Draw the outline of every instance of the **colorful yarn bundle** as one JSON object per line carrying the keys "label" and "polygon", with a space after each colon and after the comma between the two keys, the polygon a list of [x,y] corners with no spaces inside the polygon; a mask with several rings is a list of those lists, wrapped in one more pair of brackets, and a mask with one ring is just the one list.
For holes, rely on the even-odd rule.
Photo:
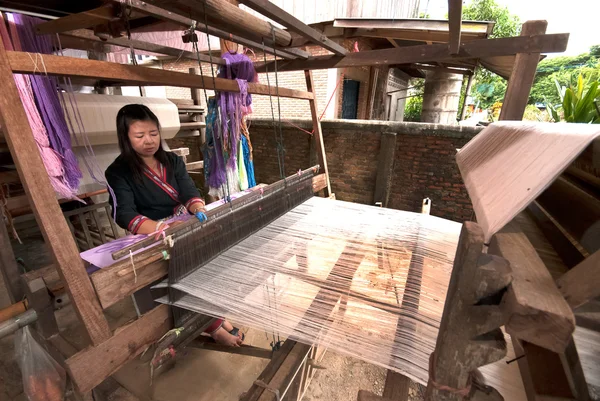
{"label": "colorful yarn bundle", "polygon": [[252,98],[247,89],[248,82],[256,82],[257,76],[252,61],[244,54],[227,52],[222,56],[226,63],[219,72],[218,77],[236,80],[240,89],[240,93],[226,92],[218,93],[215,101],[210,101],[208,107],[206,138],[207,143],[204,151],[205,175],[210,195],[222,198],[228,194],[247,189],[256,185],[252,160],[249,135],[245,120],[246,116],[252,112]]}
{"label": "colorful yarn bundle", "polygon": [[[14,74],[15,82],[42,159],[55,192],[62,198],[70,199],[75,198],[79,179],[81,175],[75,158],[70,148],[70,138],[67,130],[66,136],[62,136],[54,130],[49,132],[46,128],[52,124],[44,124],[45,120],[59,119],[52,110],[50,95],[39,97],[39,93],[44,93],[43,84],[35,78],[44,79],[48,77],[31,77],[19,74]],[[10,36],[4,24],[0,23],[0,33],[7,50],[25,50],[20,37],[19,19],[20,15],[6,14],[11,34]],[[40,69],[43,69],[43,60],[40,60]],[[69,152],[65,151],[67,146]],[[68,171],[64,166],[68,166]],[[57,115],[62,116],[61,112]],[[60,111],[60,103],[58,105]]]}

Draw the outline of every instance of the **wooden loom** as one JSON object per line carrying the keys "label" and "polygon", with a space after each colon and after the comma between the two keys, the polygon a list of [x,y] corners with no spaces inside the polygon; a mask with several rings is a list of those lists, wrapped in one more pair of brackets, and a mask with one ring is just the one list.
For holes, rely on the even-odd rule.
{"label": "wooden loom", "polygon": [[[166,263],[154,254],[139,256],[135,263],[139,270],[137,282],[132,281],[122,262],[87,276],[74,241],[63,234],[69,231],[46,175],[12,77],[13,73],[38,74],[42,73],[34,61],[36,55],[7,51],[0,45],[0,75],[5,86],[0,102],[3,129],[30,205],[54,258],[57,272],[90,339],[90,347],[67,357],[64,363],[78,392],[85,394],[164,335],[172,327],[168,307],[158,306],[130,324],[111,331],[103,313],[105,309],[165,275],[167,271]],[[460,2],[450,2],[450,45],[424,45],[401,49],[375,50],[351,54],[319,32],[307,26],[267,1],[247,0],[242,2],[282,24],[294,33],[270,26],[222,0],[205,0],[211,34],[255,46],[266,36],[268,47],[264,50],[290,60],[281,64],[280,71],[304,70],[308,91],[269,88],[265,85],[248,84],[248,93],[305,99],[309,101],[319,164],[322,172],[314,181],[314,191],[324,190],[326,196],[332,195],[317,107],[311,69],[350,66],[371,66],[447,60],[474,59],[517,55],[505,99],[502,118],[521,119],[541,52],[564,51],[568,35],[545,35],[545,23],[537,21],[525,23],[521,37],[460,43]],[[230,80],[205,78],[182,73],[57,56],[44,56],[45,72],[52,75],[62,75],[87,79],[100,79],[117,84],[166,85],[237,92],[237,84]],[[533,382],[530,400],[538,399],[535,393],[547,395],[547,383],[534,382],[541,370],[571,357],[569,345],[574,319],[557,289],[548,285],[547,296],[554,301],[553,308],[538,312],[552,322],[556,315],[562,318],[559,346],[549,341],[540,344],[543,348],[522,369],[524,380],[531,375]],[[301,371],[288,397],[299,396],[312,369],[308,362],[318,351],[307,345],[287,342],[258,379],[273,388],[285,388],[294,377],[293,372]],[[434,363],[437,382],[456,388],[463,386],[473,368],[490,361],[488,353],[467,370],[457,372],[446,366],[452,348],[461,349],[466,360],[482,352],[478,349],[470,349],[470,341],[456,330],[455,323],[442,325],[441,340],[453,335],[452,341],[440,343]],[[40,315],[37,327],[43,337],[57,339],[58,335],[44,283],[39,277],[26,282],[23,290],[10,256],[3,252],[3,268],[16,300],[26,293],[30,305]],[[40,31],[75,36],[82,40],[98,41],[86,34],[73,35],[73,30],[114,23],[118,19],[111,5],[85,13],[85,19],[73,15],[40,25]],[[192,1],[173,2],[156,0],[149,3],[130,2],[135,11],[190,27],[191,21],[188,5],[196,5],[192,18],[202,21],[200,2]],[[460,247],[466,254],[455,263],[455,280],[465,279],[475,269],[482,242],[475,226],[467,223]],[[513,235],[498,236],[495,250],[513,265],[536,258],[535,252],[521,236],[516,244]],[[209,318],[198,316],[187,324],[184,337],[167,336],[159,345],[184,344],[211,322]],[[408,379],[390,371],[384,394],[388,399],[407,399]],[[332,51],[332,56],[312,57],[291,45],[298,36]],[[565,275],[563,288],[571,288],[571,280],[580,280],[574,273],[589,270],[596,265],[592,260],[597,254],[582,261],[569,277]],[[492,288],[520,294],[527,289],[510,286],[506,277],[489,278]],[[256,384],[248,394],[246,399],[269,399],[275,396]],[[135,48],[169,54],[172,50],[135,42]],[[528,264],[547,282],[544,267],[537,260]],[[480,322],[490,329],[504,324],[501,318]],[[432,399],[459,399],[456,395],[439,391]],[[448,310],[443,316],[452,313],[468,321],[468,311]],[[519,305],[538,311],[524,299]],[[579,303],[597,295],[591,290]],[[571,372],[565,370],[568,383],[574,383]],[[220,62],[202,54],[201,61]],[[451,291],[447,299],[465,296]],[[273,69],[272,62],[256,67]],[[567,289],[564,295],[573,298],[573,289]],[[214,25],[240,35],[236,36],[218,29]],[[7,244],[5,232],[1,239]]]}

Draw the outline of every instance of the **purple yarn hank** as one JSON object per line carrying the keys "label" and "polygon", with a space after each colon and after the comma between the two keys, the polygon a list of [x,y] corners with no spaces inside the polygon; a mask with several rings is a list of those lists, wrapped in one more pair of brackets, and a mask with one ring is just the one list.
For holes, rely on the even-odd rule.
{"label": "purple yarn hank", "polygon": [[[71,137],[57,92],[58,84],[56,78],[45,75],[31,75],[30,79],[37,106],[47,131],[51,148],[60,155],[63,161],[64,176],[67,183],[75,192],[78,188],[82,175],[77,159],[72,150]],[[49,35],[34,35],[35,25],[44,21],[40,19],[14,13],[14,18],[23,51],[44,54],[52,54],[52,44]],[[45,69],[42,56],[39,68],[42,72]]]}
{"label": "purple yarn hank", "polygon": [[[257,76],[254,66],[249,57],[244,54],[227,52],[222,55],[227,64],[219,70],[219,77],[229,79],[236,79],[240,88],[241,93],[227,92],[220,92],[218,95],[218,103],[221,115],[221,123],[222,143],[223,147],[218,149],[223,149],[227,158],[227,163],[230,168],[235,168],[236,164],[237,147],[240,140],[240,122],[243,116],[252,104],[252,98],[247,92],[247,82],[254,82]],[[217,140],[218,135],[215,135],[215,145],[221,141]]]}

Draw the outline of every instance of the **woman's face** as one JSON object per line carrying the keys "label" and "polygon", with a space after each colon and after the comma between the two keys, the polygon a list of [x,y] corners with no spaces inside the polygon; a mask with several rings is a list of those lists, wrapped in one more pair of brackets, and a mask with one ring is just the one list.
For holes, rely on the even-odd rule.
{"label": "woman's face", "polygon": [[136,153],[143,157],[154,156],[160,145],[160,133],[156,124],[151,121],[135,121],[130,125],[128,135],[131,144]]}

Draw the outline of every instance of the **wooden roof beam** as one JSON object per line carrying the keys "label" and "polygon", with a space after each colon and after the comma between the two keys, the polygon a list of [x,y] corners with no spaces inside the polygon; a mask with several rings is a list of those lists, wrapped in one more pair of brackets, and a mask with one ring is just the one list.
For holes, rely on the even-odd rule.
{"label": "wooden roof beam", "polygon": [[448,0],[448,7],[449,31],[450,41],[449,46],[450,54],[457,54],[460,49],[461,36],[462,20],[462,0]]}
{"label": "wooden roof beam", "polygon": [[119,18],[116,9],[116,5],[112,4],[108,4],[98,8],[80,13],[68,15],[57,19],[38,24],[36,27],[36,34],[53,34],[85,28],[90,28],[99,25],[105,24]]}
{"label": "wooden roof beam", "polygon": [[79,29],[81,30],[70,31],[62,33],[61,36],[77,38],[87,41],[114,45],[127,48],[131,45],[134,49],[156,53],[176,57],[180,57],[193,60],[201,59],[200,61],[223,65],[226,64],[224,60],[216,57],[212,57],[202,54],[196,55],[196,53],[174,48],[137,40],[129,40],[126,38],[111,38],[104,40],[98,37],[91,30]]}
{"label": "wooden roof beam", "polygon": [[[569,34],[547,34],[543,35],[522,36],[507,38],[475,40],[461,44],[458,55],[451,55],[447,44],[440,44],[411,46],[350,53],[345,56],[324,56],[314,57],[307,60],[294,60],[280,63],[278,71],[288,71],[314,69],[321,69],[381,65],[404,64],[451,61],[463,59],[476,59],[485,57],[509,55],[520,53],[543,53],[562,52],[566,50]],[[263,62],[254,63],[258,72],[264,72],[265,67]],[[269,70],[273,70],[273,62],[267,62]]]}
{"label": "wooden roof beam", "polygon": [[148,2],[171,11],[191,18],[197,21],[203,22],[206,18],[209,24],[213,26],[218,26],[224,30],[237,35],[242,36],[250,35],[256,38],[261,38],[270,39],[275,35],[275,45],[285,47],[289,45],[291,41],[291,36],[288,31],[275,27],[270,23],[255,16],[223,0],[179,0],[175,3],[170,0],[149,0]]}
{"label": "wooden roof beam", "polygon": [[[209,26],[207,31],[204,24],[170,11],[139,0],[131,0],[128,5],[131,9],[159,19],[165,21],[174,23],[187,28],[191,27],[195,21],[195,30],[223,39],[226,39],[258,51],[263,49],[263,44],[243,36],[233,35],[223,30]],[[289,59],[302,58],[306,59],[310,55],[306,52],[298,49],[277,49],[276,52],[278,56]],[[275,51],[272,47],[265,45],[263,50],[267,53],[274,55]],[[270,40],[265,42],[270,44]]]}
{"label": "wooden roof beam", "polygon": [[[34,53],[10,51],[6,53],[9,64],[14,73],[62,76],[89,78],[127,83],[136,85],[153,86],[172,86],[233,92],[239,92],[239,86],[235,80],[208,77],[145,67],[60,56],[48,55],[43,55],[44,68],[41,69]],[[248,94],[267,95],[286,97],[305,99],[314,99],[313,94],[309,92],[284,88],[278,88],[256,83],[248,83]]]}
{"label": "wooden roof beam", "polygon": [[301,21],[269,1],[270,0],[240,0],[241,3],[247,6],[280,24],[284,26],[289,30],[298,34],[308,39],[312,42],[321,46],[337,55],[344,55],[348,52],[344,47],[330,39],[321,32],[305,24]]}

